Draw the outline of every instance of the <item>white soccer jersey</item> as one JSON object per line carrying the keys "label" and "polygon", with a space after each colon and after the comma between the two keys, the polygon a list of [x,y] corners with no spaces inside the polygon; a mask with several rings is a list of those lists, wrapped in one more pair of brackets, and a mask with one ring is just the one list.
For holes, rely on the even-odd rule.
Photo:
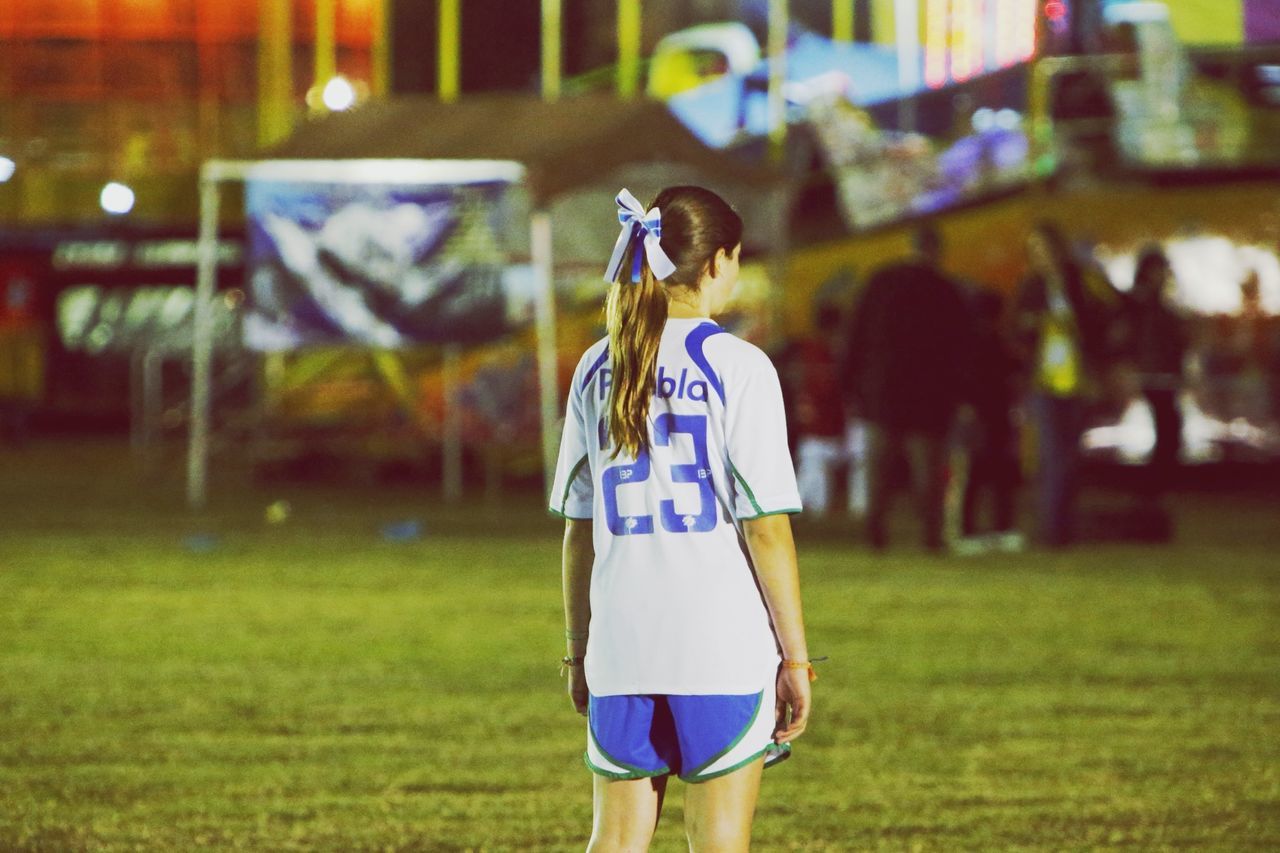
{"label": "white soccer jersey", "polygon": [[777,648],[765,606],[743,547],[737,522],[770,514],[799,512],[800,501],[786,438],[785,414],[777,374],[765,353],[706,319],[668,319],[660,343],[656,381],[649,413],[650,449],[637,457],[611,456],[606,423],[611,372],[606,338],[588,349],[575,370],[550,506],[553,512],[569,518],[592,519],[595,556],[590,588],[591,619],[585,666],[589,689],[596,695],[641,694],[743,694],[759,691],[777,670]]}

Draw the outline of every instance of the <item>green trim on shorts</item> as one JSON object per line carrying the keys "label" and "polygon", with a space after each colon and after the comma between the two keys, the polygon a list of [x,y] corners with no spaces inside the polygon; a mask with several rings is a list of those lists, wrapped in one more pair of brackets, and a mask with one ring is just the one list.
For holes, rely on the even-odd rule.
{"label": "green trim on shorts", "polygon": [[[780,743],[772,742],[765,748],[766,756],[766,762],[765,767],[768,769],[778,765],[793,755],[792,746],[790,743]],[[773,753],[773,756],[769,756],[768,753]]]}
{"label": "green trim on shorts", "polygon": [[617,759],[606,751],[595,737],[594,733],[588,722],[588,734],[592,742],[604,757],[617,766],[625,768],[630,772],[624,773],[618,773],[600,768],[591,763],[589,752],[584,750],[584,763],[592,772],[607,778],[618,780],[624,780],[654,777],[671,774],[670,766],[666,766],[656,771],[649,771],[639,768]]}
{"label": "green trim on shorts", "polygon": [[738,745],[754,725],[759,717],[763,701],[764,688],[757,695],[757,704],[749,721],[741,730],[733,741],[700,765],[680,775],[681,780],[690,781],[689,777],[693,777],[723,757]]}
{"label": "green trim on shorts", "polygon": [[[790,743],[780,744],[771,741],[764,749],[733,766],[714,773],[696,778],[688,778],[681,776],[681,780],[689,784],[698,784],[733,772],[763,757],[766,757],[765,769],[770,769],[792,755],[792,749]],[[778,753],[780,757],[770,762],[767,757],[770,752]]]}
{"label": "green trim on shorts", "polygon": [[681,780],[689,784],[699,784],[731,773],[758,760],[762,759],[769,750],[769,746],[766,747],[733,766],[706,775],[694,777],[679,776]]}
{"label": "green trim on shorts", "polygon": [[594,774],[613,781],[621,781],[655,777],[670,774],[669,769],[652,773],[638,771],[627,773],[620,773],[609,771],[592,764],[588,753],[584,751],[583,758],[585,766]]}

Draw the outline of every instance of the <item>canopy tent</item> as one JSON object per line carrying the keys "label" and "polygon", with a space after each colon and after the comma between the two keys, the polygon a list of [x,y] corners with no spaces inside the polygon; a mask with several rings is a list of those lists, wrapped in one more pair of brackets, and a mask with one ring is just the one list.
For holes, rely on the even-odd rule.
{"label": "canopy tent", "polygon": [[[661,183],[698,182],[719,190],[753,211],[747,223],[774,252],[785,251],[787,186],[780,173],[768,167],[742,163],[705,146],[659,102],[592,95],[548,103],[528,95],[492,95],[447,104],[427,97],[401,97],[371,102],[348,112],[330,114],[303,125],[293,136],[254,161],[206,161],[200,175],[201,207],[199,267],[193,343],[193,384],[187,491],[188,504],[200,508],[206,499],[210,406],[211,338],[210,334],[221,184],[260,176],[321,182],[467,183],[494,174],[512,177],[526,187],[530,199],[529,246],[534,273],[543,464],[548,483],[554,469],[560,404],[556,371],[556,327],[553,285],[552,200],[618,180],[641,166],[659,167]],[[589,211],[592,217],[615,235],[611,209]]]}
{"label": "canopy tent", "polygon": [[623,166],[639,162],[680,164],[693,167],[710,181],[766,187],[776,177],[770,170],[744,165],[704,145],[661,102],[645,100],[621,101],[612,96],[590,95],[548,103],[528,95],[490,95],[446,103],[420,95],[372,102],[349,112],[329,114],[300,128],[291,138],[267,152],[266,158],[276,160],[400,159],[431,160],[499,160],[523,164],[526,183],[537,208],[566,191],[596,182]]}

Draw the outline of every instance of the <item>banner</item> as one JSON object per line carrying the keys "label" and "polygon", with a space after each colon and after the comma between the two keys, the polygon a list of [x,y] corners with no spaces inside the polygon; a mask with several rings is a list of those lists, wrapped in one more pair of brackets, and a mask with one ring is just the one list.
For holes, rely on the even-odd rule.
{"label": "banner", "polygon": [[247,183],[246,197],[249,237],[249,303],[243,328],[246,347],[263,351],[288,350],[311,345],[353,343],[388,349],[427,343],[476,343],[499,338],[529,320],[531,292],[528,267],[512,267],[508,260],[514,217],[507,183],[422,186],[266,181]]}
{"label": "banner", "polygon": [[836,185],[839,210],[849,230],[856,231],[932,213],[992,195],[1026,182],[1031,175],[1030,149],[1021,114],[1009,109],[978,108],[971,117],[972,131],[951,140],[879,128],[869,113],[840,98],[810,106],[809,121],[828,169]]}

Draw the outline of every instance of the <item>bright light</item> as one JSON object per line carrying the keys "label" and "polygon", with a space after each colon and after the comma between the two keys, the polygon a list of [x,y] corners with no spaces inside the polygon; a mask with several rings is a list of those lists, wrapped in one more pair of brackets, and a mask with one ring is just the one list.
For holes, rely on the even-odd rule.
{"label": "bright light", "polygon": [[1004,68],[1010,61],[1012,53],[1012,30],[1009,9],[1010,0],[994,0],[994,31],[993,44],[997,68]]}
{"label": "bright light", "polygon": [[[1186,311],[1202,316],[1239,314],[1243,308],[1242,282],[1252,274],[1257,275],[1262,311],[1269,315],[1280,315],[1280,257],[1271,246],[1241,243],[1225,236],[1204,234],[1163,241],[1163,246],[1171,265],[1176,283],[1172,296]],[[1100,249],[1097,256],[1108,276],[1118,289],[1126,291],[1131,288],[1137,261],[1136,246],[1112,250]]]}
{"label": "bright light", "polygon": [[1024,2],[1016,7],[1017,14],[1016,37],[1018,45],[1017,56],[1019,60],[1029,60],[1035,55],[1037,47],[1037,38],[1038,10],[1035,4],[1031,2]]}
{"label": "bright light", "polygon": [[125,185],[117,182],[109,182],[103,188],[100,194],[100,205],[105,212],[115,215],[122,215],[131,211],[135,202],[135,195],[132,189]]}
{"label": "bright light", "polygon": [[340,75],[332,78],[325,84],[322,95],[322,100],[325,106],[331,111],[344,111],[354,106],[356,99],[356,92],[350,81]]}
{"label": "bright light", "polygon": [[986,54],[988,6],[987,0],[972,0],[969,19],[967,25],[969,32],[969,64],[974,74],[982,73],[987,69]]}
{"label": "bright light", "polygon": [[950,9],[950,0],[927,0],[925,15],[925,82],[931,88],[938,88],[946,84],[948,77],[948,44]]}
{"label": "bright light", "polygon": [[0,183],[4,183],[11,179],[14,174],[16,169],[16,165],[14,161],[8,157],[0,156]]}
{"label": "bright light", "polygon": [[983,70],[984,47],[983,43],[984,29],[984,17],[983,0],[953,0],[952,9],[951,54],[951,76],[954,81],[959,82],[969,79]]}
{"label": "bright light", "polygon": [[1021,122],[1022,118],[1020,114],[1015,110],[1008,108],[1003,108],[995,113],[994,122],[997,127],[1003,130],[1015,130]]}
{"label": "bright light", "polygon": [[1023,8],[1032,6],[1029,0],[996,0],[996,54],[999,67],[1005,67],[1018,61],[1021,57],[1021,48],[1019,44],[1019,37]]}

